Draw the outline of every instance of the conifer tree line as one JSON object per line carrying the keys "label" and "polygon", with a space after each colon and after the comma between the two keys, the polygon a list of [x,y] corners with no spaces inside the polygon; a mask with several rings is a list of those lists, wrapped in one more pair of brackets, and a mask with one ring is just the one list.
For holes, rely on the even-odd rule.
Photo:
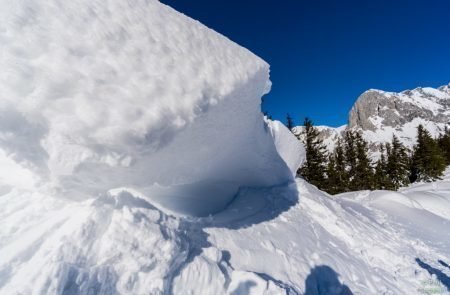
{"label": "conifer tree line", "polygon": [[339,139],[333,151],[329,152],[319,135],[319,131],[310,119],[305,119],[302,132],[298,134],[294,133],[294,121],[288,114],[286,125],[305,146],[306,158],[304,165],[299,169],[297,174],[320,189],[332,194],[359,190],[374,189],[395,190],[417,181],[424,181],[428,182],[440,179],[445,169],[450,163],[450,129],[446,128],[444,133],[437,138],[433,138],[427,130],[420,124],[417,128],[417,141],[412,150],[407,149],[401,142],[397,136],[393,135],[391,142],[383,144],[379,147],[379,156],[377,161],[372,160],[368,142],[358,132],[350,130],[345,131],[343,137]]}

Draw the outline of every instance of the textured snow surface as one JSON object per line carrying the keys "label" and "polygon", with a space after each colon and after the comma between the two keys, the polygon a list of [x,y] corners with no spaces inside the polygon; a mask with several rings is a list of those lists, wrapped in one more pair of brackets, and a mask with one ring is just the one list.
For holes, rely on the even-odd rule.
{"label": "textured snow surface", "polygon": [[421,288],[440,288],[442,294],[448,294],[450,270],[447,266],[450,262],[450,169],[447,180],[410,187],[401,192],[365,191],[344,194],[332,197],[301,180],[289,185],[262,189],[241,189],[235,200],[226,210],[207,218],[192,218],[174,217],[153,206],[147,198],[134,191],[116,190],[103,197],[79,202],[15,190],[2,193],[0,203],[0,294],[418,294]]}
{"label": "textured snow surface", "polygon": [[[220,210],[229,202],[239,186],[270,186],[292,181],[292,174],[285,162],[279,156],[270,131],[260,111],[260,98],[270,89],[269,66],[250,52],[197,22],[154,0],[108,1],[76,0],[63,3],[55,0],[0,1],[0,161],[19,169],[26,169],[28,182],[0,171],[3,184],[28,186],[32,183],[54,189],[55,193],[81,199],[103,194],[113,188],[128,187],[152,196],[174,211],[184,214],[203,215]],[[202,208],[180,208],[174,204],[194,198],[191,203],[213,198],[204,185],[217,193],[216,202]]]}

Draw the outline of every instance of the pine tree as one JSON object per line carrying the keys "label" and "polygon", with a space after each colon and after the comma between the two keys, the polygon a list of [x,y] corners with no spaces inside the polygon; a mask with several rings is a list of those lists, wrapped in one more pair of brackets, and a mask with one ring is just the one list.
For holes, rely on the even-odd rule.
{"label": "pine tree", "polygon": [[306,153],[306,160],[303,166],[299,169],[298,174],[302,176],[306,180],[312,184],[320,188],[324,188],[325,184],[325,177],[326,173],[327,161],[326,149],[322,141],[319,137],[319,132],[313,125],[312,121],[306,117],[304,123],[303,137]]}
{"label": "pine tree", "polygon": [[440,148],[444,156],[446,161],[446,165],[450,165],[450,129],[446,127],[445,128],[445,132],[439,137],[438,142]]}
{"label": "pine tree", "polygon": [[347,181],[348,179],[347,185],[347,189],[345,190],[349,191],[353,190],[351,183],[355,177],[356,171],[357,160],[356,153],[355,132],[351,131],[346,131],[344,135],[344,149],[345,163],[347,168],[346,171]]}
{"label": "pine tree", "polygon": [[334,153],[334,156],[336,168],[336,172],[338,176],[338,185],[337,189],[338,193],[344,192],[348,191],[349,180],[348,179],[348,173],[346,167],[345,152],[342,143],[341,139],[338,139],[337,145],[336,145]]}
{"label": "pine tree", "polygon": [[350,187],[354,190],[371,189],[373,188],[373,172],[372,163],[369,157],[369,151],[368,144],[362,137],[359,133],[355,133],[354,136],[355,140],[356,152],[356,158],[357,160],[355,168],[354,176],[350,183]]}
{"label": "pine tree", "polygon": [[294,121],[293,120],[289,113],[286,116],[286,127],[292,132],[294,127],[295,127]]}
{"label": "pine tree", "polygon": [[446,164],[445,158],[438,144],[437,140],[433,139],[428,131],[420,124],[418,128],[417,144],[414,148],[411,166],[411,181],[433,181],[440,178],[445,170]]}
{"label": "pine tree", "polygon": [[[380,147],[380,157],[377,162],[375,167],[374,180],[374,188],[376,189],[380,189],[387,190],[392,189],[393,186],[387,173],[387,162],[386,158],[387,158],[385,145],[381,144]],[[388,147],[390,150],[390,147],[388,143]]]}
{"label": "pine tree", "polygon": [[410,181],[409,178],[409,160],[407,150],[399,140],[397,136],[393,135],[392,143],[391,145],[392,149],[389,148],[387,159],[386,173],[389,177],[391,186],[388,188],[394,190],[398,190],[400,187],[408,185]]}
{"label": "pine tree", "polygon": [[327,169],[327,179],[326,184],[327,184],[325,189],[328,193],[332,194],[336,194],[348,191],[348,183],[346,167],[344,151],[341,140],[339,138],[337,144],[333,153],[329,158]]}
{"label": "pine tree", "polygon": [[335,156],[334,154],[329,156],[326,172],[327,177],[326,180],[324,190],[330,194],[336,194],[340,192],[339,174],[338,173],[336,169],[336,165]]}

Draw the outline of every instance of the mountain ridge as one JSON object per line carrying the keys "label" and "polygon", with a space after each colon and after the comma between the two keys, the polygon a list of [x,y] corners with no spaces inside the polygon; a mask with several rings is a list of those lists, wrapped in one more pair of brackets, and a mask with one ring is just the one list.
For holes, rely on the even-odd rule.
{"label": "mountain ridge", "polygon": [[[382,143],[390,142],[394,134],[398,137],[406,147],[412,148],[415,142],[417,125],[421,124],[435,137],[442,133],[446,126],[450,128],[450,83],[436,88],[428,87],[418,87],[412,90],[406,90],[399,92],[390,92],[377,89],[370,89],[362,93],[355,102],[349,113],[348,124],[338,127],[318,126],[320,137],[330,152],[339,140],[347,129],[360,132],[365,140],[367,140],[372,151],[376,153]],[[301,136],[302,126],[298,126],[294,128],[294,133]]]}

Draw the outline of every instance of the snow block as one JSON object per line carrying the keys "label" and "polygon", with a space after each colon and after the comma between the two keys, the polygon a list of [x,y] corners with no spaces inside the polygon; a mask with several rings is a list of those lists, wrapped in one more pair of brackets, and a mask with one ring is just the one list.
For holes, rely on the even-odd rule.
{"label": "snow block", "polygon": [[[199,23],[155,0],[109,1],[78,0],[63,2],[55,0],[21,1],[0,0],[0,68],[0,154],[34,173],[37,183],[52,187],[57,193],[78,198],[103,194],[114,188],[125,187],[135,189],[155,200],[165,200],[164,205],[169,207],[180,198],[198,203],[205,199],[218,201],[201,210],[180,210],[186,214],[202,215],[219,210],[229,202],[240,186],[266,186],[277,185],[292,180],[292,167],[281,158],[273,141],[270,130],[260,111],[260,99],[270,88],[268,64],[247,50]],[[179,186],[191,188],[180,195]],[[225,183],[230,185],[223,189]]]}

